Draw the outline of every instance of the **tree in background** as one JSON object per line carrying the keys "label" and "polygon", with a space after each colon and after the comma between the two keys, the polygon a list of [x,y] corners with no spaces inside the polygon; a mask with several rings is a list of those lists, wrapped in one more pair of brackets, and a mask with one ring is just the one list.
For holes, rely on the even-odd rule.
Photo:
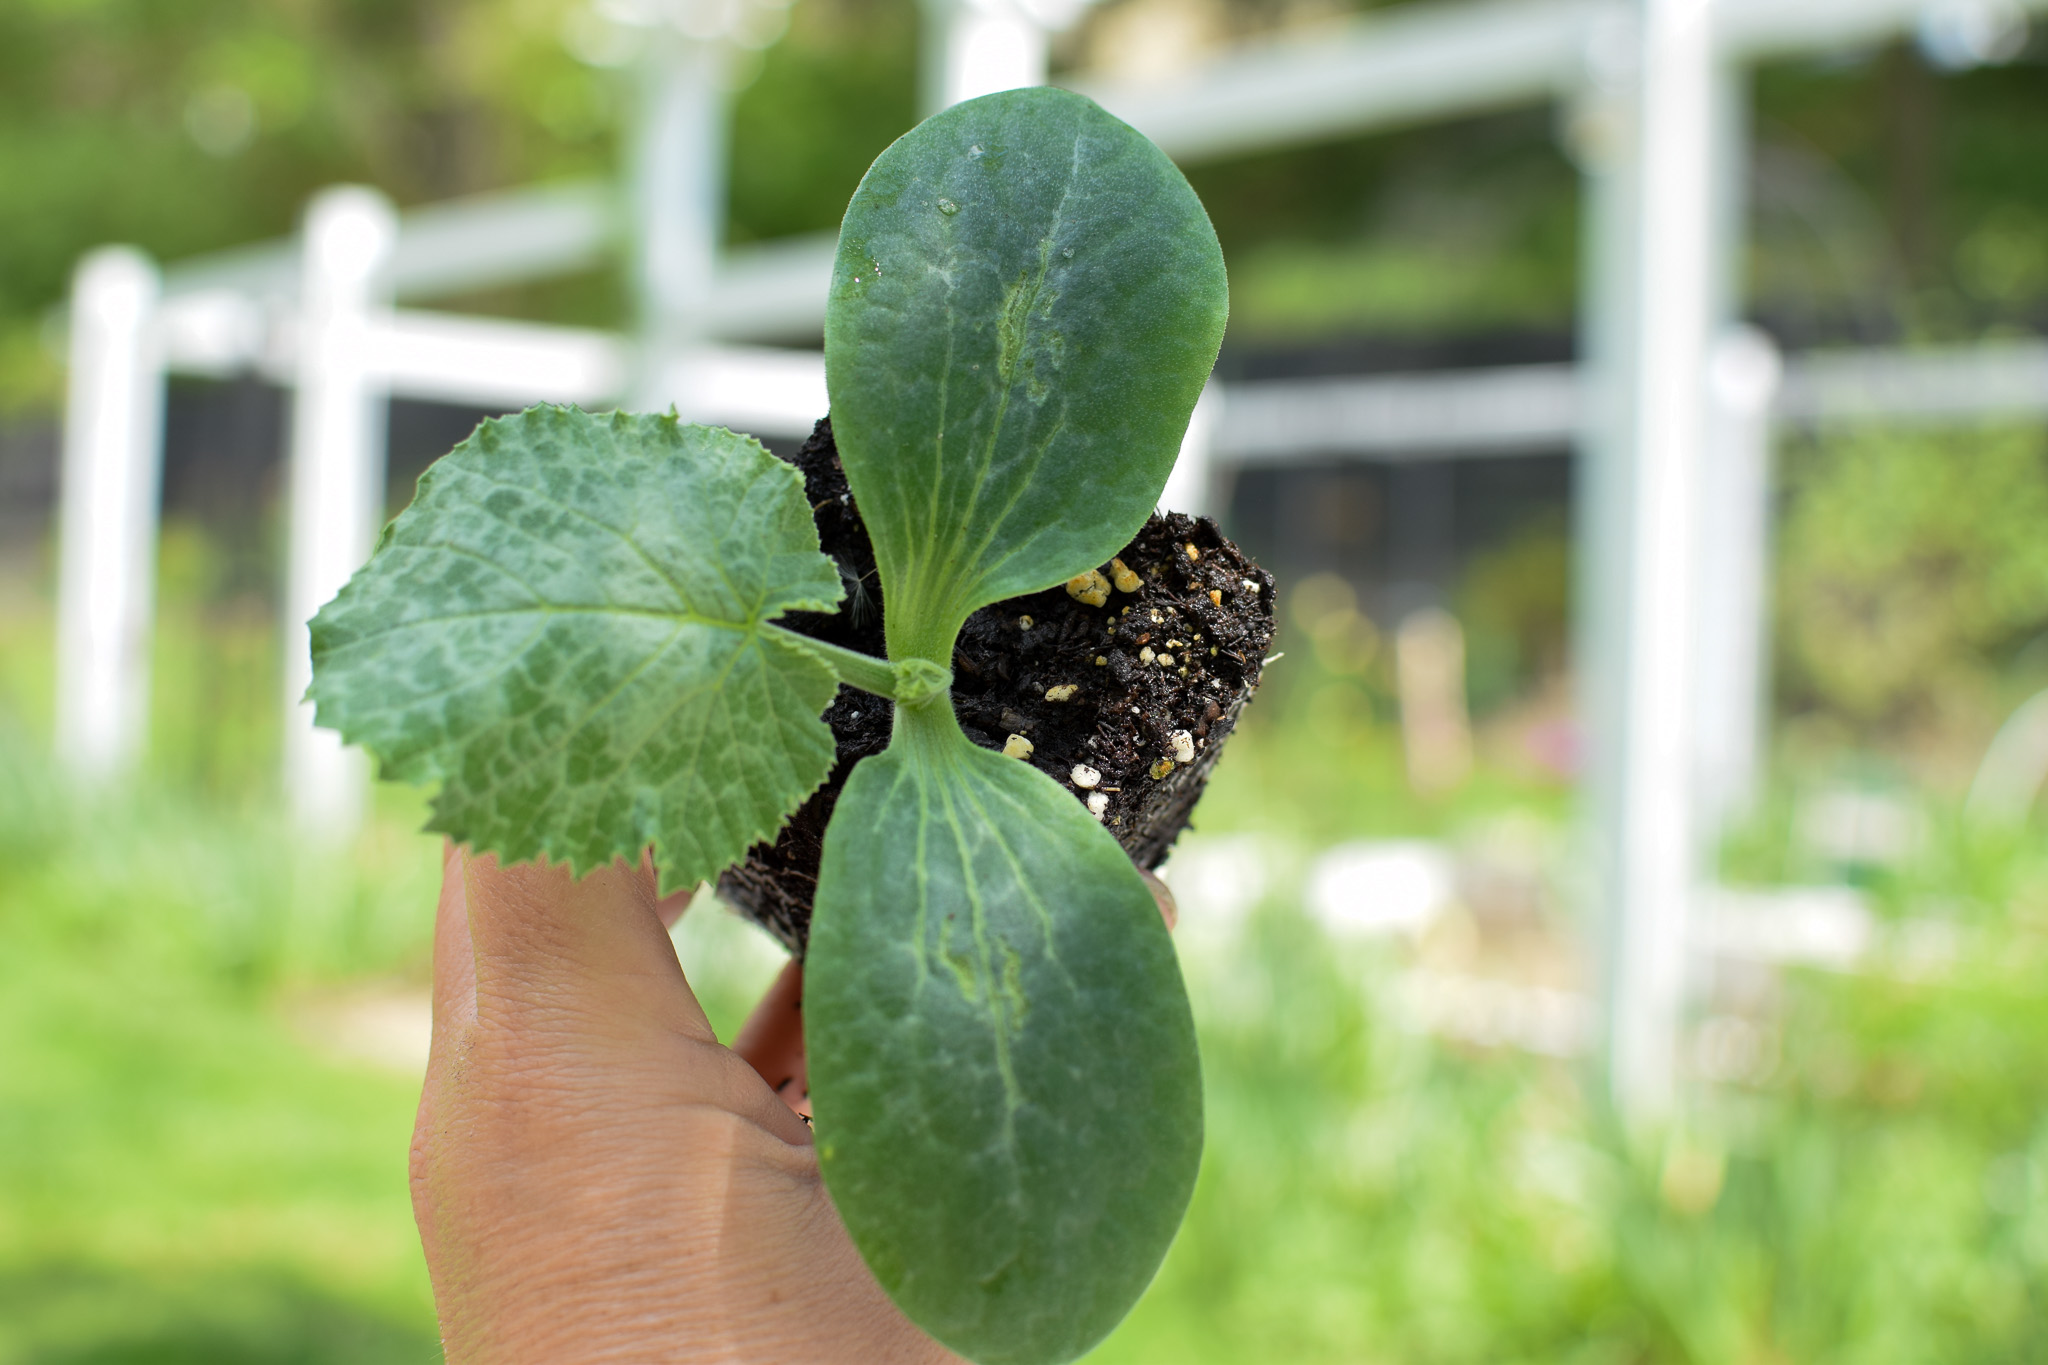
{"label": "tree in background", "polygon": [[1990,429],[1916,432],[1871,428],[1835,433],[1787,455],[1787,509],[1776,578],[1782,699],[1797,717],[1872,749],[1907,755],[1941,750],[1973,760],[2019,690],[2042,685],[2043,661],[2027,648],[2048,626],[2048,445],[2039,431]]}
{"label": "tree in background", "polygon": [[[77,255],[100,242],[132,242],[166,260],[288,233],[310,193],[342,180],[375,184],[406,205],[538,181],[612,173],[633,92],[585,0],[24,0],[0,8],[0,412],[54,406],[61,377],[41,338],[43,313],[63,297]],[[914,121],[914,0],[803,0],[780,43],[734,72],[747,87],[734,111],[733,234],[740,239],[830,228],[869,160]],[[615,280],[597,280],[469,304],[565,321],[619,322],[627,315]]]}

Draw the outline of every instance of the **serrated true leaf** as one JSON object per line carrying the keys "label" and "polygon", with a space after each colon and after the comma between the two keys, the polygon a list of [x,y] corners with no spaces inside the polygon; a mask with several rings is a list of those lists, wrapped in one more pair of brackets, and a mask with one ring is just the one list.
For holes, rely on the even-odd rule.
{"label": "serrated true leaf", "polygon": [[1152,898],[1125,854],[1070,796],[1028,765],[972,746],[947,721],[919,725],[853,771],[827,835],[804,982],[806,1032],[821,1165],[835,1205],[878,1280],[913,1320],[948,1346],[986,1365],[1069,1361],[1109,1333],[1148,1285],[1182,1218],[1200,1159],[1201,1101],[1195,1033],[1171,944]]}
{"label": "serrated true leaf", "polygon": [[1217,353],[1228,305],[1221,251],[1200,201],[1156,145],[1081,96],[1042,87],[969,100],[927,120],[882,153],[860,185],[842,224],[826,324],[826,359],[836,441],[881,567],[890,655],[939,657],[968,613],[991,602],[1053,585],[1104,561],[1128,540],[1155,504]]}
{"label": "serrated true leaf", "polygon": [[388,776],[441,784],[429,827],[513,861],[546,855],[578,872],[653,845],[665,890],[709,879],[775,830],[829,772],[835,744],[819,716],[837,686],[832,670],[793,636],[767,623],[787,610],[830,610],[843,592],[835,566],[821,553],[798,473],[747,437],[655,416],[596,415],[548,406],[487,423],[422,477],[414,503],[386,531],[371,561],[311,623],[317,721],[371,752]]}

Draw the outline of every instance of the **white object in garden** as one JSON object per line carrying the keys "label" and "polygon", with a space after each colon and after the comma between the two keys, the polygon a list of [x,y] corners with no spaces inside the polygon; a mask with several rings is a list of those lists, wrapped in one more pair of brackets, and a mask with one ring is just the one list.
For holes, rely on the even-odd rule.
{"label": "white object in garden", "polygon": [[1399,976],[1396,988],[1397,1015],[1407,1029],[1482,1047],[1510,1047],[1540,1055],[1566,1059],[1583,1054],[1594,1035],[1596,1019],[1591,1000],[1576,992],[1470,975],[1413,969]]}
{"label": "white object in garden", "polygon": [[1309,874],[1306,905],[1319,924],[1333,937],[1347,940],[1423,932],[1452,902],[1455,895],[1455,872],[1452,858],[1444,847],[1424,840],[1362,841],[1337,846],[1317,858]]}
{"label": "white object in garden", "polygon": [[1872,948],[1875,934],[1873,917],[1861,893],[1847,886],[1811,886],[1752,890],[1719,887],[1704,893],[1688,937],[1692,951],[1702,956],[1764,963],[1817,966],[1838,971],[1853,970]]}
{"label": "white object in garden", "polygon": [[1824,788],[1801,800],[1796,826],[1800,844],[1806,849],[1836,864],[1871,866],[1897,866],[1918,851],[1925,843],[1926,823],[1920,811],[1895,793],[1847,785]]}
{"label": "white object in garden", "polygon": [[1465,641],[1457,619],[1439,607],[1427,607],[1412,612],[1401,621],[1395,638],[1396,672],[1405,760],[1410,787],[1420,794],[1439,794],[1455,788],[1469,775],[1472,764],[1472,742],[1465,684]]}
{"label": "white object in garden", "polygon": [[1969,789],[1966,810],[1972,819],[2013,824],[2024,821],[2048,778],[2048,690],[2030,697],[2010,716],[1994,738]]}
{"label": "white object in garden", "polygon": [[2001,65],[2017,59],[2029,45],[2030,29],[2025,11],[2013,0],[1937,0],[1924,8],[1914,33],[1920,52],[1941,70],[1958,72],[1989,65]]}
{"label": "white object in garden", "polygon": [[1256,834],[1208,835],[1193,833],[1183,836],[1157,874],[1172,890],[1179,914],[1173,938],[1183,961],[1201,970],[1216,969],[1234,977],[1242,959],[1239,950],[1245,928],[1260,903],[1272,892],[1283,856]]}
{"label": "white object in garden", "polygon": [[74,277],[69,337],[70,386],[63,452],[57,650],[56,745],[59,758],[76,778],[102,782],[134,766],[142,751],[147,724],[148,672],[158,514],[163,370],[152,326],[160,279],[151,261],[135,250],[112,246],[85,257]]}
{"label": "white object in garden", "polygon": [[307,622],[367,558],[382,521],[386,415],[381,373],[371,345],[389,310],[388,266],[397,235],[397,216],[383,196],[362,187],[341,187],[323,192],[310,205],[304,225],[298,347],[288,480],[289,555],[285,602],[284,684],[287,713],[284,740],[286,787],[297,823],[310,835],[338,839],[351,834],[363,818],[368,778],[367,761],[330,731],[313,727],[314,707],[301,699],[312,677]]}

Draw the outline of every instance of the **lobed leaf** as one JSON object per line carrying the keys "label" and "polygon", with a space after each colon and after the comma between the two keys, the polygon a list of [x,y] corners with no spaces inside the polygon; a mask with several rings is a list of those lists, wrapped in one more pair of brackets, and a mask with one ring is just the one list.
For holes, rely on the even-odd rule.
{"label": "lobed leaf", "polygon": [[1182,175],[1152,142],[1081,96],[1042,87],[969,100],[927,120],[883,152],[863,180],[843,220],[826,323],[826,362],[836,441],[880,565],[891,658],[940,655],[970,611],[998,600],[1051,586],[1110,558],[1151,512],[1175,459],[1189,416],[1216,359],[1228,305],[1221,251],[1203,208]]}
{"label": "lobed leaf", "polygon": [[835,1205],[878,1280],[911,1318],[946,1345],[982,1363],[1068,1361],[1107,1335],[1145,1289],[1172,1239],[1191,1191],[1201,1150],[1201,1084],[1192,1021],[1170,941],[1152,897],[1125,854],[1067,793],[1028,765],[972,746],[951,723],[899,725],[897,744],[855,767],[827,833],[806,969],[806,1032],[821,1165]]}
{"label": "lobed leaf", "polygon": [[488,423],[423,475],[415,501],[386,531],[373,558],[311,622],[317,720],[377,757],[386,776],[441,784],[429,828],[512,861],[544,856],[582,871],[653,845],[665,891],[713,877],[779,826],[830,771],[835,743],[819,716],[837,687],[833,670],[797,638],[767,623],[787,610],[831,610],[843,592],[835,566],[821,553],[798,473],[747,437],[655,416],[596,415],[546,406]]}

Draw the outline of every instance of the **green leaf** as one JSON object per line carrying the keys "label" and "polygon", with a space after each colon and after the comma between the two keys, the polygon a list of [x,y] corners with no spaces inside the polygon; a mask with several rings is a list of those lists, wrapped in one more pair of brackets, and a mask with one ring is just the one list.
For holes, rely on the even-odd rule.
{"label": "green leaf", "polygon": [[1196,1174],[1202,1137],[1199,1068],[1192,1022],[1171,943],[1152,897],[1125,854],[1067,793],[1027,764],[974,747],[949,719],[927,713],[900,729],[892,749],[855,767],[827,834],[806,970],[806,1032],[821,1165],[834,1203],[878,1280],[912,1319],[948,1346],[983,1363],[1069,1361],[1108,1334],[1147,1286],[1180,1223]]}
{"label": "green leaf", "polygon": [[1155,505],[1219,346],[1228,305],[1221,251],[1201,204],[1181,174],[1155,145],[1081,96],[1042,87],[970,100],[926,121],[883,152],[862,182],[843,221],[826,324],[826,361],[836,440],[881,567],[890,656],[944,659],[958,625],[978,606],[1053,585],[1106,560],[1127,541]]}
{"label": "green leaf", "polygon": [[829,772],[835,743],[819,716],[837,686],[832,669],[796,637],[766,622],[788,610],[831,610],[843,592],[834,565],[821,553],[798,473],[750,438],[654,416],[596,415],[548,406],[484,425],[422,477],[414,504],[387,529],[372,560],[311,623],[317,720],[373,753],[387,776],[442,784],[429,827],[513,861],[545,856],[581,871],[653,845],[665,891],[713,877],[776,829]]}

